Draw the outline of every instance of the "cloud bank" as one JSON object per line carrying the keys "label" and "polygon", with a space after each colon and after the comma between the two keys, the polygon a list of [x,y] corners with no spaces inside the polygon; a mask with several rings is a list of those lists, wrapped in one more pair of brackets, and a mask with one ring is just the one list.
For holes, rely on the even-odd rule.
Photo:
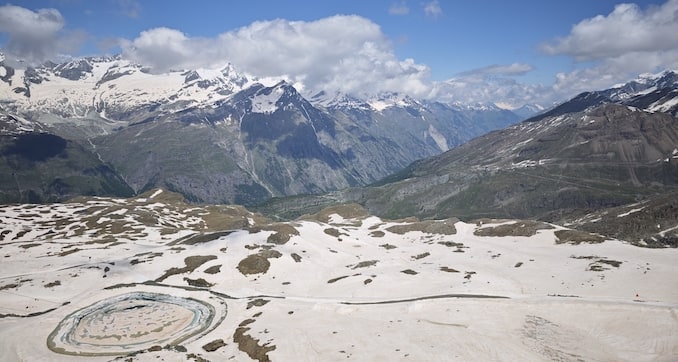
{"label": "cloud bank", "polygon": [[311,22],[278,20],[256,22],[248,26],[221,34],[214,38],[199,38],[191,37],[175,29],[157,28],[142,32],[136,39],[122,42],[123,56],[137,62],[150,66],[156,71],[184,68],[217,67],[228,61],[241,70],[260,77],[285,76],[293,83],[300,84],[307,90],[331,89],[347,92],[393,90],[422,95],[427,91],[428,67],[411,59],[399,60],[395,55],[391,44],[378,25],[360,16],[343,16],[330,17]]}
{"label": "cloud bank", "polygon": [[501,104],[503,108],[518,108],[526,104],[533,104],[550,105],[553,101],[549,87],[539,84],[532,84],[522,83],[508,76],[493,77],[475,76],[462,76],[435,83],[432,86],[429,98],[448,103],[475,104]]}

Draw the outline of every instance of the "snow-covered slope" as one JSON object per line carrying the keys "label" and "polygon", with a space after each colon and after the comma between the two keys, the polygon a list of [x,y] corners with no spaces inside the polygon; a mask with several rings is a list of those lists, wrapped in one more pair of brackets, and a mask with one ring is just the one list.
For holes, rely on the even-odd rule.
{"label": "snow-covered slope", "polygon": [[678,340],[676,262],[678,249],[646,249],[594,235],[534,221],[484,220],[474,224],[451,219],[434,221],[390,221],[370,216],[355,206],[341,206],[290,223],[272,223],[239,207],[186,205],[167,191],[155,190],[135,199],[82,199],[71,203],[35,206],[11,205],[0,207],[2,267],[0,271],[0,358],[4,360],[110,360],[117,356],[129,361],[202,359],[213,360],[434,360],[442,356],[455,360],[603,360],[671,360],[678,357]]}
{"label": "snow-covered slope", "polygon": [[218,70],[201,69],[186,71],[175,71],[159,74],[151,74],[141,66],[122,59],[106,57],[107,58],[84,58],[61,64],[46,64],[38,68],[14,69],[7,65],[0,65],[4,76],[0,77],[0,96],[9,109],[18,113],[50,113],[65,117],[85,117],[94,112],[103,118],[110,118],[120,121],[126,121],[123,116],[133,110],[154,105],[173,111],[202,105],[207,106],[221,100],[253,83],[247,76],[240,74],[229,64]]}

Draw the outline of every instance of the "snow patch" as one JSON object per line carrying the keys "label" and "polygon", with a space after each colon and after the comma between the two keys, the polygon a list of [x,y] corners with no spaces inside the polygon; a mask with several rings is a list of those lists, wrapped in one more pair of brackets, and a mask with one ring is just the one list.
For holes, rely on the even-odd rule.
{"label": "snow patch", "polygon": [[436,144],[441,151],[446,151],[449,149],[446,138],[431,124],[429,127],[428,132],[429,136],[433,139]]}
{"label": "snow patch", "polygon": [[638,208],[632,209],[627,212],[617,215],[617,217],[624,217],[629,215],[640,211],[644,209],[644,207],[642,207]]}
{"label": "snow patch", "polygon": [[533,140],[533,138],[529,138],[529,139],[519,142],[512,148],[512,151],[514,151],[520,147],[524,146],[525,145]]}
{"label": "snow patch", "polygon": [[282,95],[284,91],[281,87],[275,87],[267,94],[263,92],[258,92],[252,99],[252,112],[256,113],[260,113],[269,114],[275,112],[277,108],[276,104]]}
{"label": "snow patch", "polygon": [[152,199],[154,198],[163,192],[162,188],[157,190],[149,197]]}
{"label": "snow patch", "polygon": [[[663,230],[657,234],[660,235],[662,237],[664,237],[668,232],[677,231],[678,229],[678,225],[674,227],[673,227]],[[660,226],[659,224],[658,226]]]}
{"label": "snow patch", "polygon": [[670,110],[674,107],[678,106],[678,96],[668,100],[661,99],[658,101],[652,104],[648,107],[648,110],[654,112],[666,112]]}
{"label": "snow patch", "polygon": [[512,168],[523,168],[534,167],[538,165],[539,165],[539,161],[529,160],[524,160],[517,163],[512,163]]}
{"label": "snow patch", "polygon": [[389,107],[393,105],[383,101],[375,100],[376,101],[371,101],[367,103],[375,110],[380,112]]}

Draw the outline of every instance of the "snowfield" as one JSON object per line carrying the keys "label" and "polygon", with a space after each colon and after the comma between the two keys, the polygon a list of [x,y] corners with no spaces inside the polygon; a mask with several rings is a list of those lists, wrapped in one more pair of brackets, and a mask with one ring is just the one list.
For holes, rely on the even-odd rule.
{"label": "snowfield", "polygon": [[181,361],[188,360],[331,361],[335,360],[580,361],[678,361],[678,249],[649,249],[533,221],[482,220],[472,224],[453,219],[433,221],[402,220],[390,221],[366,215],[353,206],[338,207],[288,223],[273,223],[238,206],[189,206],[169,192],[152,191],[135,199],[79,199],[69,203],[45,205],[3,205],[0,209],[0,361],[149,360]]}

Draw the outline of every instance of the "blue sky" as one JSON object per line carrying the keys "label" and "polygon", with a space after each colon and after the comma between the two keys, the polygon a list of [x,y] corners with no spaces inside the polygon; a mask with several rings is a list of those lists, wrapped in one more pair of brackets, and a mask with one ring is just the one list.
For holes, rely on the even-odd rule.
{"label": "blue sky", "polygon": [[647,72],[678,68],[678,15],[678,0],[637,1],[625,4],[612,0],[581,0],[559,1],[529,0],[383,0],[287,1],[252,0],[248,1],[74,0],[23,1],[0,5],[0,45],[8,59],[19,58],[32,62],[72,55],[76,56],[122,53],[125,58],[153,67],[157,71],[184,68],[216,67],[230,61],[239,69],[257,76],[284,76],[304,91],[333,90],[348,92],[394,90],[426,98],[467,102],[492,102],[514,107],[533,102],[546,103],[562,100],[584,90],[600,89]]}

